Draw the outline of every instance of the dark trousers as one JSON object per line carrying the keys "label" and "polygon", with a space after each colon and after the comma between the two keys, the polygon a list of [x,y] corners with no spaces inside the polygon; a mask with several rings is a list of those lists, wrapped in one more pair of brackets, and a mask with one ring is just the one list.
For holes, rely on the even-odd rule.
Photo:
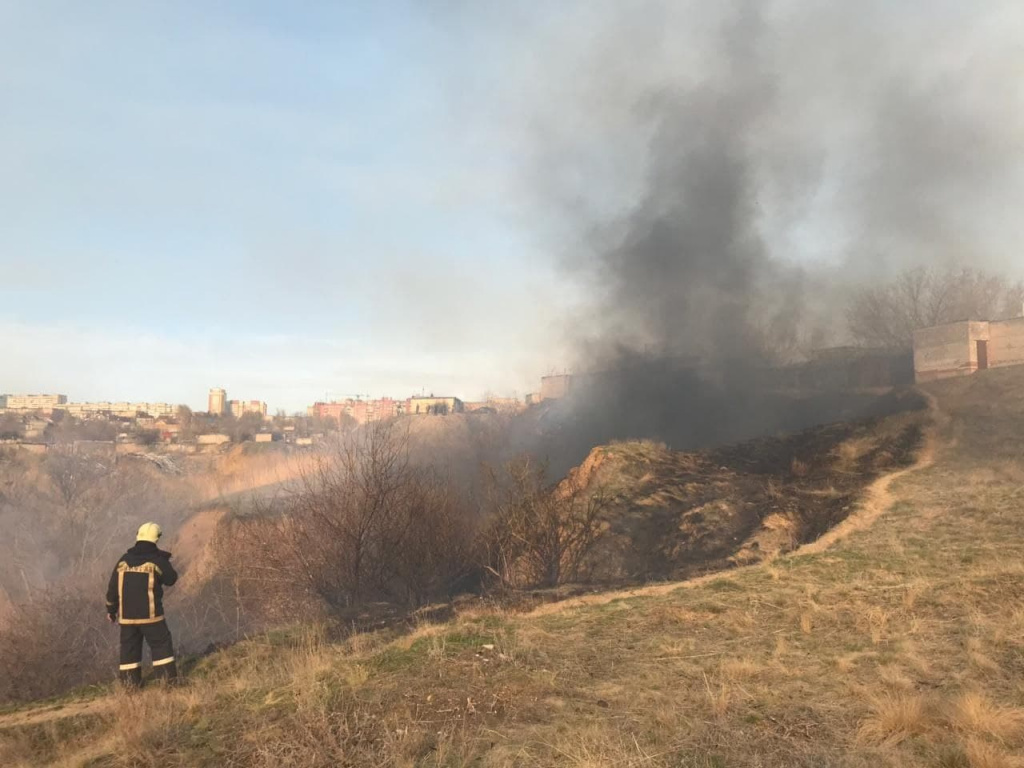
{"label": "dark trousers", "polygon": [[153,662],[154,677],[169,680],[176,680],[177,672],[171,634],[165,620],[150,624],[120,625],[120,680],[126,684],[136,686],[141,684],[143,640],[149,645]]}

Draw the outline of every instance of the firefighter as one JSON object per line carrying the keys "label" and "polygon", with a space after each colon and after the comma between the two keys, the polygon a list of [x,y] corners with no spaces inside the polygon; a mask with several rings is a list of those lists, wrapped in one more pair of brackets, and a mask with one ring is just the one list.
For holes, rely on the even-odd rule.
{"label": "firefighter", "polygon": [[150,648],[155,678],[171,681],[177,680],[177,673],[171,635],[165,620],[162,602],[163,588],[172,586],[178,577],[170,562],[171,553],[159,549],[156,545],[162,534],[161,526],[151,522],[142,525],[138,531],[136,544],[121,557],[111,574],[106,597],[106,609],[109,622],[120,624],[120,656],[119,679],[127,686],[136,688],[141,685],[143,639],[147,642]]}

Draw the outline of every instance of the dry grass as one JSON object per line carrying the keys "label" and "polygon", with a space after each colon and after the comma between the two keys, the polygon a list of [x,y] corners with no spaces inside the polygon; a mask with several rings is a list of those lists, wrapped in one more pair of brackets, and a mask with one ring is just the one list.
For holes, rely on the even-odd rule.
{"label": "dry grass", "polygon": [[956,702],[950,717],[950,721],[954,727],[972,736],[989,737],[1003,743],[1016,743],[1024,734],[1024,709],[999,705],[988,699],[983,693],[971,692],[963,695]]}

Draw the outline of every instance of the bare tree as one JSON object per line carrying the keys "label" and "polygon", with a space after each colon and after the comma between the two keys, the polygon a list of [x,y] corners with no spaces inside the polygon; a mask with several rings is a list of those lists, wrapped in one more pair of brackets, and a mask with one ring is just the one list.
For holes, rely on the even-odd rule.
{"label": "bare tree", "polygon": [[861,345],[900,349],[912,347],[913,332],[917,329],[967,319],[987,320],[1017,316],[1021,313],[1024,296],[1024,283],[1010,281],[1007,277],[969,268],[943,270],[921,267],[902,272],[891,283],[863,288],[854,293],[847,315],[850,334]]}
{"label": "bare tree", "polygon": [[103,479],[110,472],[108,467],[89,457],[78,454],[71,446],[61,446],[50,449],[45,462],[45,469],[62,504],[68,521],[80,521],[85,517],[95,501],[94,497]]}
{"label": "bare tree", "polygon": [[589,557],[605,530],[602,515],[607,503],[602,491],[589,492],[572,476],[554,487],[546,483],[546,467],[525,455],[508,463],[500,474],[491,472],[489,486],[493,512],[485,535],[488,569],[506,586],[516,588],[532,586],[551,587],[585,578]]}

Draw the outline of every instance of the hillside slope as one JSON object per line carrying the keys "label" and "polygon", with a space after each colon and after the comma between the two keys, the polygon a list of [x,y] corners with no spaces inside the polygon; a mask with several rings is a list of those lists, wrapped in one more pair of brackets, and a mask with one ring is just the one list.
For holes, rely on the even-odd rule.
{"label": "hillside slope", "polygon": [[611,582],[678,579],[772,558],[818,537],[848,516],[862,490],[880,475],[910,465],[921,443],[922,427],[928,416],[919,397],[906,397],[906,411],[894,416],[830,425],[697,453],[674,452],[658,442],[632,441],[595,448],[582,465],[570,473],[565,485],[581,484],[591,495],[600,494],[606,506],[603,516],[609,532],[600,545],[593,574],[598,581]]}
{"label": "hillside slope", "polygon": [[421,627],[407,636],[364,635],[336,644],[309,628],[244,643],[198,662],[184,689],[103,696],[63,720],[32,710],[0,718],[0,763],[5,765],[176,766],[371,766],[801,766],[981,768],[1020,766],[1024,745],[1024,470],[1019,437],[1024,431],[1024,372],[1006,369],[929,387],[944,417],[936,421],[935,454],[870,498],[891,501],[822,551],[798,551],[773,561],[690,582],[547,606],[524,616],[469,608],[450,624]]}

